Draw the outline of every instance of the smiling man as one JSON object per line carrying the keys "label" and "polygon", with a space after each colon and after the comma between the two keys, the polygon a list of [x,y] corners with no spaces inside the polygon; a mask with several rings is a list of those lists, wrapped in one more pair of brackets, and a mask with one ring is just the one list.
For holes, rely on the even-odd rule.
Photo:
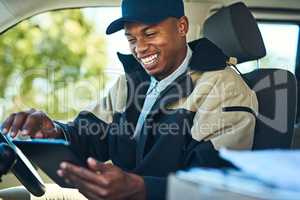
{"label": "smiling man", "polygon": [[188,30],[188,22],[187,17],[183,16],[179,18],[169,17],[157,24],[144,24],[140,22],[126,22],[124,26],[125,28],[125,34],[128,40],[131,51],[138,62],[140,62],[148,74],[154,77],[158,80],[161,80],[172,74],[181,64],[185,58],[187,53],[186,35]]}
{"label": "smiling man", "polygon": [[[14,137],[20,130],[22,134],[37,138],[64,138],[69,141],[79,157],[87,160],[88,167],[84,168],[67,163],[62,163],[57,173],[89,199],[137,199],[141,200],[150,199],[154,200],[165,199],[167,175],[171,172],[196,166],[211,167],[222,167],[230,165],[218,157],[219,148],[242,149],[251,149],[255,124],[255,118],[254,114],[257,110],[257,99],[254,92],[250,90],[241,77],[227,64],[228,58],[219,48],[205,38],[188,43],[186,37],[189,27],[187,18],[184,14],[183,0],[122,0],[122,17],[111,23],[107,30],[107,35],[123,29],[128,40],[132,55],[118,55],[124,67],[125,75],[120,77],[107,96],[94,106],[80,113],[72,123],[65,124],[53,121],[44,113],[32,110],[11,115],[3,124],[4,132],[10,132]],[[104,164],[109,160],[114,164]]]}

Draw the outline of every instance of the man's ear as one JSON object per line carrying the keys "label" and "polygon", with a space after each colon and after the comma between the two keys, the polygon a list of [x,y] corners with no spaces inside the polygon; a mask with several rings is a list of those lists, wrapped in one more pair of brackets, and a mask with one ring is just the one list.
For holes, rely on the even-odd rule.
{"label": "man's ear", "polygon": [[181,36],[186,36],[187,33],[189,29],[189,22],[187,17],[185,16],[181,17],[178,21],[178,25],[177,23],[178,27],[178,30]]}

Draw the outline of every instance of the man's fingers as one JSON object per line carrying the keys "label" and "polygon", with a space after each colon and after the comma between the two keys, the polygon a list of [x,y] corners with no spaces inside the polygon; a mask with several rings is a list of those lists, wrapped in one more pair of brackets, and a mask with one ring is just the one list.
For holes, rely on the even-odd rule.
{"label": "man's fingers", "polygon": [[40,111],[35,111],[28,116],[23,126],[23,129],[22,134],[24,135],[28,135],[34,138],[52,138],[56,136],[55,134],[57,134],[56,131],[55,127],[51,119],[44,113]]}
{"label": "man's fingers", "polygon": [[[31,109],[29,110],[11,114],[2,124],[2,133],[7,134],[10,130],[13,132],[17,132],[21,129],[23,124],[27,116],[32,113],[35,112],[35,109]],[[13,130],[10,129],[12,129],[12,126],[14,126]]]}
{"label": "man's fingers", "polygon": [[89,157],[91,158],[88,158],[87,162],[90,169],[97,172],[104,172],[112,168],[112,165],[111,164],[107,164],[99,162],[93,158]]}
{"label": "man's fingers", "polygon": [[14,137],[19,133],[20,130],[21,132],[24,123],[28,115],[28,114],[24,112],[20,112],[15,115],[14,120],[11,126],[11,136]]}
{"label": "man's fingers", "polygon": [[92,197],[97,199],[100,197],[102,198],[107,197],[108,193],[109,194],[108,190],[102,187],[98,184],[82,178],[82,176],[77,175],[79,174],[72,173],[68,171],[62,170],[58,170],[58,175],[62,177],[70,184],[79,189],[79,191],[90,199]]}
{"label": "man's fingers", "polygon": [[102,187],[108,187],[109,183],[109,182],[105,177],[100,174],[98,174],[87,169],[82,167],[77,166],[67,163],[63,162],[60,166],[61,170],[66,173],[76,175],[82,179],[87,181],[92,182]]}
{"label": "man's fingers", "polygon": [[8,133],[11,128],[11,126],[14,120],[16,114],[14,113],[12,114],[3,122],[2,126],[2,130],[3,134],[4,134]]}
{"label": "man's fingers", "polygon": [[41,139],[44,138],[48,138],[44,135],[45,134],[40,131],[37,131],[33,136],[33,138]]}
{"label": "man's fingers", "polygon": [[41,134],[46,138],[52,138],[56,136],[57,134],[57,130],[54,124],[51,119],[50,119],[45,115],[43,115],[42,118],[43,123],[41,131]]}
{"label": "man's fingers", "polygon": [[41,130],[42,123],[41,116],[36,112],[31,114],[27,117],[27,118],[23,126],[23,129],[22,134],[25,135],[33,136],[38,132]]}
{"label": "man's fingers", "polygon": [[75,187],[79,189],[79,193],[80,192],[86,196],[89,196],[89,200],[92,196],[94,200],[95,199],[103,198],[107,197],[108,193],[109,192],[105,189],[101,187],[100,187],[94,183],[89,182],[74,174],[72,174],[66,173],[65,175],[71,184],[75,186]]}

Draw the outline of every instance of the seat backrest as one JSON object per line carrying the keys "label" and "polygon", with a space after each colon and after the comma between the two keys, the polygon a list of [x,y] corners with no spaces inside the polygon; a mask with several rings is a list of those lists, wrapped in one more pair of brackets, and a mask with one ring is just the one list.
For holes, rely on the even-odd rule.
{"label": "seat backrest", "polygon": [[294,126],[296,118],[297,94],[296,78],[292,73],[286,70],[276,69],[258,69],[244,75],[248,81],[249,86],[256,92],[259,104],[259,112],[257,116],[253,149],[261,149],[278,148],[287,149],[291,148],[294,131]]}
{"label": "seat backrest", "polygon": [[[286,149],[291,147],[294,130],[294,125],[296,117],[296,102],[297,94],[296,77],[291,73],[282,69],[258,69],[243,75],[247,83],[256,93],[258,100],[259,108],[257,116],[254,139],[253,149],[258,149],[281,148]],[[245,4],[239,2],[227,7],[222,8],[216,13],[207,19],[203,27],[204,36],[217,45],[229,57],[233,57],[237,58],[239,64],[248,61],[257,60],[265,56],[266,52],[262,37],[255,19]]]}

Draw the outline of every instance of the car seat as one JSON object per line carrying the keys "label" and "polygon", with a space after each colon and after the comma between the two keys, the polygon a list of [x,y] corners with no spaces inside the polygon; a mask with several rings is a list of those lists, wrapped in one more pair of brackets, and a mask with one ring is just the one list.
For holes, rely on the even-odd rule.
{"label": "car seat", "polygon": [[[294,126],[296,118],[297,102],[297,85],[295,76],[289,71],[282,69],[271,69],[272,66],[268,66],[268,69],[257,69],[249,73],[241,75],[249,86],[255,91],[258,99],[259,109],[256,118],[256,124],[254,138],[253,150],[262,149],[270,149],[275,148],[288,149],[291,147],[294,131]],[[241,63],[254,60],[258,60],[266,55],[266,51],[264,43],[256,21],[250,11],[244,3],[240,2],[222,8],[206,20],[203,27],[203,35],[221,49],[227,56],[236,59],[231,59],[230,64],[235,65]]]}

